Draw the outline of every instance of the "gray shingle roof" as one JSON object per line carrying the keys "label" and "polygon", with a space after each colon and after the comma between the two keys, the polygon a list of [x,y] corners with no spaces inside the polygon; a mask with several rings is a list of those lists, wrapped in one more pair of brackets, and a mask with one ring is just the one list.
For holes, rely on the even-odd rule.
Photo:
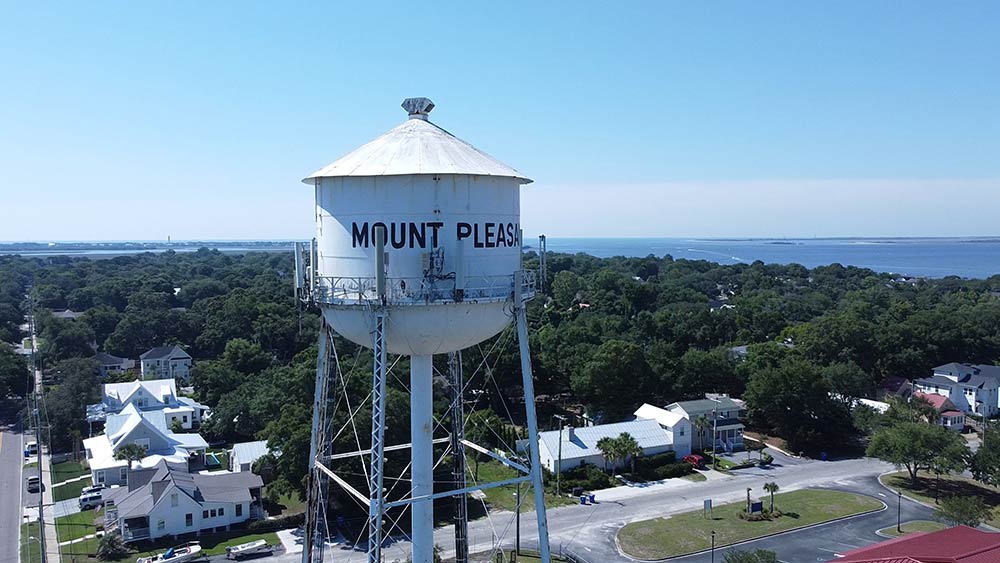
{"label": "gray shingle roof", "polygon": [[249,489],[263,487],[262,477],[249,472],[207,475],[187,473],[187,468],[179,464],[169,464],[164,461],[151,468],[134,470],[129,474],[129,486],[106,490],[103,494],[105,499],[113,499],[120,518],[147,515],[172,485],[200,504],[206,501],[217,502],[239,502],[252,500]]}
{"label": "gray shingle roof", "polygon": [[128,360],[125,358],[119,357],[108,354],[104,352],[97,352],[94,357],[97,362],[102,365],[119,365],[124,363]]}
{"label": "gray shingle roof", "polygon": [[170,357],[175,355],[175,351],[185,357],[190,357],[183,349],[175,345],[171,345],[169,346],[162,346],[151,349],[140,356],[140,360],[161,359]]}

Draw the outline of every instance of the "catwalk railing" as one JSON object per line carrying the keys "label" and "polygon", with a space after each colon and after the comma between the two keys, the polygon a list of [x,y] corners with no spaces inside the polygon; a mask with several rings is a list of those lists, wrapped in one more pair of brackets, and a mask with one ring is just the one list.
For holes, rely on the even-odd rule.
{"label": "catwalk railing", "polygon": [[[426,277],[386,278],[386,305],[426,305],[435,304],[500,302],[512,299],[515,291],[515,274],[490,276],[467,276],[460,283],[453,277]],[[318,278],[313,293],[314,301],[321,304],[350,306],[354,305],[379,303],[376,277],[324,276]],[[534,271],[527,270],[522,272],[520,292],[523,300],[533,298],[536,290],[536,276]]]}

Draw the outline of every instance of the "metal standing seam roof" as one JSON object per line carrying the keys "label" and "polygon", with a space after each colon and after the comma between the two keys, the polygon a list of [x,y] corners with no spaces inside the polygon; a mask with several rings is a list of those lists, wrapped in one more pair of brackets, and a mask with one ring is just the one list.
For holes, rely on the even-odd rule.
{"label": "metal standing seam roof", "polygon": [[[562,454],[563,460],[602,454],[596,445],[599,440],[606,437],[615,438],[624,433],[630,434],[638,443],[641,448],[646,449],[672,446],[672,442],[667,432],[654,420],[638,420],[634,421],[574,428],[574,436],[572,440],[568,440],[569,430],[563,429]],[[539,434],[540,441],[544,443],[549,452],[553,455],[559,450],[559,431],[546,431]]]}
{"label": "metal standing seam roof", "polygon": [[639,419],[645,419],[654,420],[662,426],[673,427],[679,422],[686,419],[682,415],[655,406],[644,402],[633,414]]}
{"label": "metal standing seam roof", "polygon": [[523,174],[427,120],[425,112],[421,114],[411,114],[410,119],[303,179],[303,183],[312,184],[314,179],[328,177],[370,177],[400,175],[452,174],[508,177],[517,179],[524,184],[533,182]]}
{"label": "metal standing seam roof", "polygon": [[266,440],[240,443],[234,444],[232,450],[232,458],[241,463],[252,462],[268,454],[269,452],[268,444]]}
{"label": "metal standing seam roof", "polygon": [[717,401],[709,399],[702,399],[677,402],[667,406],[668,411],[672,407],[676,406],[685,412],[690,415],[695,413],[710,412],[714,410],[728,411],[735,410],[744,410],[744,407],[730,398],[722,398]]}

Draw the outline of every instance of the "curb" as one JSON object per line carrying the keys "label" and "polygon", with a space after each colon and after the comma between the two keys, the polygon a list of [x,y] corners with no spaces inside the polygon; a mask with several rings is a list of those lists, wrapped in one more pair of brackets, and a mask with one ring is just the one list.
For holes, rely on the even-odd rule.
{"label": "curb", "polygon": [[[840,517],[829,520],[772,533],[745,540],[715,546],[715,550],[751,543],[756,541],[826,525],[884,511],[888,509],[887,503],[875,497],[860,493],[854,493],[874,499],[881,503],[882,507],[855,514]],[[631,556],[624,552],[619,543],[618,534],[624,526],[616,532],[614,537],[615,545],[620,555],[634,561],[645,563],[658,563],[710,552],[712,548],[688,552],[660,559],[644,559]]]}

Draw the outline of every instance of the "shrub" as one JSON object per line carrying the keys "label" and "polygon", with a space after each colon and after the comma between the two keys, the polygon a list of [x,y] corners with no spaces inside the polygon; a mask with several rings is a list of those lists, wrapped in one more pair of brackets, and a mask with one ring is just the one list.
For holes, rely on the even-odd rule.
{"label": "shrub", "polygon": [[107,561],[122,559],[129,554],[129,550],[122,538],[118,533],[107,534],[102,537],[99,543],[96,554],[99,559]]}
{"label": "shrub", "polygon": [[[563,491],[568,491],[575,487],[579,487],[585,490],[595,490],[612,487],[616,483],[600,468],[591,464],[586,464],[563,472],[561,479],[561,487]],[[547,478],[545,483],[550,483],[554,486],[555,481],[553,476],[551,479]]]}
{"label": "shrub", "polygon": [[685,462],[678,463],[673,463],[661,466],[655,469],[655,475],[656,479],[665,479],[682,477],[693,472],[693,469],[691,465]]}
{"label": "shrub", "polygon": [[767,453],[764,453],[760,461],[760,465],[764,466],[765,465],[770,465],[774,460],[773,456]]}
{"label": "shrub", "polygon": [[657,472],[660,467],[672,465],[676,463],[676,453],[672,451],[662,453],[647,457],[643,457],[636,460],[636,474],[643,479],[650,480],[662,479]]}
{"label": "shrub", "polygon": [[305,521],[305,512],[272,519],[258,520],[250,523],[248,527],[250,531],[260,532],[267,531],[273,531],[290,528],[295,528],[304,525]]}

